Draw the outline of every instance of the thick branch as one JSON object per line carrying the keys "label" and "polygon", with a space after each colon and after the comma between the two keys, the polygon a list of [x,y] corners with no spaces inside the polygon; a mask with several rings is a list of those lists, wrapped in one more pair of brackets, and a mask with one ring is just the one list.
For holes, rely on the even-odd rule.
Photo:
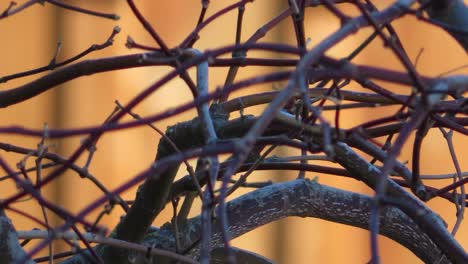
{"label": "thick branch", "polygon": [[[125,216],[117,226],[112,236],[119,239],[131,242],[140,242],[156,217],[165,206],[170,192],[172,183],[179,167],[179,163],[173,165],[156,177],[149,176],[142,185],[138,189],[135,201]],[[158,151],[154,168],[156,168],[157,162],[166,157],[172,154],[176,151],[171,144],[169,140],[177,143],[177,147],[181,150],[204,144],[203,125],[199,118],[195,118],[194,120],[176,125],[168,128],[166,133],[166,137],[162,138],[158,146]],[[103,257],[113,263],[120,263],[127,258],[128,252],[120,249],[114,250],[110,247],[102,251],[106,255]],[[225,116],[220,115],[213,118],[215,127],[219,127],[221,123],[225,123]],[[185,140],[175,140],[181,134],[185,135]]]}
{"label": "thick branch", "polygon": [[[79,77],[108,71],[154,65],[166,65],[171,63],[175,59],[171,58],[164,58],[158,53],[142,53],[144,54],[129,55],[92,60],[85,60],[75,64],[58,69],[36,80],[18,87],[8,90],[0,91],[0,107],[5,107],[22,102],[38,95],[58,85]],[[152,57],[151,63],[147,60]],[[0,77],[0,82],[2,81]]]}
{"label": "thick branch", "polygon": [[[26,253],[20,245],[18,241],[18,237],[15,229],[12,224],[10,220],[6,215],[3,209],[0,209],[0,264],[18,263],[26,259]],[[29,260],[23,263],[31,264],[34,263],[33,261]]]}
{"label": "thick branch", "polygon": [[[426,234],[428,234],[445,253],[455,262],[464,262],[467,258],[466,252],[449,233],[440,217],[424,204],[412,196],[394,182],[392,180],[386,179],[388,182],[387,192],[389,196],[397,199],[401,199],[407,206],[402,207],[402,210],[412,218]],[[357,179],[362,181],[372,188],[375,187],[376,183],[381,179],[381,171],[360,156],[348,146],[341,141],[333,145],[336,161],[339,163]],[[306,132],[314,132],[309,130],[307,125],[301,124],[297,124],[296,129],[302,129]],[[322,143],[320,137],[314,137],[318,144]],[[290,121],[290,129],[295,126]],[[220,132],[221,137],[227,136]],[[240,125],[245,124],[249,122],[241,122]],[[239,130],[233,130],[239,132],[244,129]],[[317,135],[320,136],[320,131]],[[192,144],[196,141],[191,141]]]}
{"label": "thick branch", "polygon": [[[465,4],[463,0],[423,0],[422,3],[430,2],[427,12],[431,19],[446,25],[462,30],[466,30],[468,27],[468,8]],[[468,52],[468,34],[464,34],[459,32],[452,31],[448,28],[443,28],[455,38],[464,49]]]}
{"label": "thick branch", "polygon": [[[229,229],[230,235],[234,238],[240,236],[261,226],[290,216],[313,217],[366,229],[369,225],[370,208],[373,202],[373,197],[329,187],[307,179],[301,179],[288,182],[274,184],[257,190],[233,200],[227,204],[227,212],[230,224]],[[380,230],[381,234],[394,240],[410,250],[426,263],[435,263],[442,259],[442,263],[451,263],[442,254],[440,250],[431,240],[410,218],[397,208],[388,206],[383,209],[380,218]],[[145,239],[144,244],[168,250],[175,250],[175,244],[171,229],[171,224],[166,224],[160,229],[155,229],[149,232]],[[201,234],[201,216],[189,220],[186,225],[180,229],[181,239],[185,248],[200,240]],[[212,243],[213,247],[222,246],[221,231],[219,223],[216,219],[213,224],[213,238]],[[187,253],[195,258],[199,255],[199,248],[195,247]],[[63,263],[82,263],[80,256]],[[165,263],[158,259],[153,259],[153,263]],[[139,260],[143,262],[144,256],[139,254]]]}
{"label": "thick branch", "polygon": [[[369,225],[370,208],[373,201],[371,197],[322,185],[306,179],[274,184],[249,193],[228,203],[227,207],[230,226],[229,231],[233,238],[240,236],[265,224],[290,216],[309,217],[317,218],[367,229]],[[437,262],[441,257],[441,251],[419,228],[412,220],[398,209],[391,207],[386,207],[381,216],[381,234],[394,240],[406,247],[427,263]],[[200,238],[201,218],[197,217],[190,220],[181,233],[185,235],[182,240],[188,246]],[[220,224],[215,220],[214,225],[213,246],[222,246]],[[195,248],[190,251],[190,255],[197,256],[199,248]],[[158,241],[154,241],[150,238],[145,242],[160,245]],[[161,230],[170,229],[170,225],[166,225]]]}
{"label": "thick branch", "polygon": [[336,154],[336,160],[352,174],[357,176],[364,182],[371,187],[375,187],[379,180],[383,180],[387,181],[387,192],[392,198],[401,199],[402,205],[400,209],[404,211],[412,220],[416,222],[421,229],[444,251],[450,259],[457,263],[465,263],[468,259],[466,252],[447,230],[444,223],[440,217],[424,204],[420,201],[416,199],[393,181],[389,179],[382,179],[382,174],[377,168],[355,153],[350,147],[341,142],[334,145],[334,150]]}

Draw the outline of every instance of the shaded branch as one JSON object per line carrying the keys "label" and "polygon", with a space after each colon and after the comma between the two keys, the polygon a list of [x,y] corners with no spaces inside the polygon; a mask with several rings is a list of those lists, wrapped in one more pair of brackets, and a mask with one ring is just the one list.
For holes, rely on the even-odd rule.
{"label": "shaded branch", "polygon": [[[227,213],[229,220],[229,232],[233,238],[240,236],[263,225],[291,216],[308,217],[318,218],[361,228],[367,229],[369,225],[370,208],[373,202],[373,197],[329,187],[307,179],[300,179],[289,182],[278,183],[256,190],[233,200],[227,203]],[[426,263],[434,263],[442,259],[442,263],[450,263],[447,259],[442,257],[441,251],[421,229],[406,215],[395,207],[388,206],[382,209],[380,230],[381,234],[394,240],[410,250]],[[175,251],[175,241],[171,231],[172,227],[169,222],[160,229],[152,229],[145,238],[144,244],[168,250]],[[185,226],[180,227],[181,240],[186,248],[200,240],[201,232],[201,216],[189,219]],[[213,236],[212,243],[213,247],[222,246],[221,231],[218,220],[216,218],[213,223]],[[83,256],[79,255],[63,263],[67,264],[83,263]],[[200,250],[197,246],[187,252],[192,257],[197,258]],[[167,263],[160,259],[154,259],[152,263]],[[143,261],[145,255],[139,255],[137,260]]]}
{"label": "shaded branch", "polygon": [[[20,245],[18,241],[18,236],[14,227],[10,219],[6,215],[3,209],[0,209],[0,264],[4,264],[17,263],[25,259],[26,259],[26,253]],[[28,260],[25,264],[32,264],[35,262]]]}
{"label": "shaded branch", "polygon": [[[468,8],[463,0],[422,0],[421,3],[429,6],[426,10],[430,18],[437,22],[451,26],[455,28],[463,30],[468,28]],[[442,28],[444,29],[455,38],[464,49],[468,52],[468,34],[454,31],[450,30],[450,28],[445,28],[442,24]]]}

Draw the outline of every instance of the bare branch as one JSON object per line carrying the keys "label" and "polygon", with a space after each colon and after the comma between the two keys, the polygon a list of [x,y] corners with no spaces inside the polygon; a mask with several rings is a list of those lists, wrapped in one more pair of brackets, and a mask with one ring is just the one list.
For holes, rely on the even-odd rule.
{"label": "bare branch", "polygon": [[[12,224],[10,219],[6,215],[3,209],[0,209],[0,264],[18,263],[26,258],[26,253],[20,245],[18,241],[18,236],[15,229]],[[24,263],[31,264],[35,263],[31,260],[28,260]]]}

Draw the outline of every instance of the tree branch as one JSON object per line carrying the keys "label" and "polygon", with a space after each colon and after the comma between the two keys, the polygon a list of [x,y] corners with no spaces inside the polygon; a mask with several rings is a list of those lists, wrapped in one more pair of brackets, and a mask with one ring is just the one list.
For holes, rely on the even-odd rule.
{"label": "tree branch", "polygon": [[[443,24],[454,27],[454,28],[463,30],[468,28],[468,8],[465,4],[463,0],[424,0],[420,2],[423,4],[429,4],[428,10],[426,10],[430,18],[437,22],[441,22]],[[455,38],[464,49],[468,52],[468,34],[453,31],[448,28],[441,27],[444,29]]]}
{"label": "tree branch", "polygon": [[[10,220],[6,215],[3,209],[0,209],[0,264],[4,264],[17,263],[26,259],[26,253],[23,249],[18,242],[18,237],[15,229]],[[25,264],[32,264],[35,262],[28,260]]]}
{"label": "tree branch", "polygon": [[[367,229],[369,225],[370,208],[374,200],[369,196],[329,187],[307,179],[300,179],[289,182],[278,183],[256,190],[233,200],[227,203],[227,213],[229,221],[229,231],[232,238],[238,237],[263,225],[291,216],[320,218],[325,220],[357,227]],[[443,260],[439,263],[451,263],[448,259],[444,257],[441,251],[423,231],[405,214],[400,210],[390,205],[382,209],[380,217],[380,233],[404,246],[410,250],[426,263],[434,263]],[[175,242],[172,231],[172,225],[168,222],[160,229],[153,229],[146,236],[144,244],[168,250],[175,251]],[[189,219],[186,225],[180,228],[182,246],[187,248],[199,241],[201,237],[201,216]],[[224,245],[221,236],[221,228],[217,218],[213,223],[213,233],[212,244],[214,248]],[[186,253],[197,259],[199,252],[199,247],[195,246]],[[64,264],[82,263],[83,257],[78,256],[64,262]],[[144,253],[137,257],[137,262],[145,259]],[[153,260],[153,263],[165,263],[159,258]]]}

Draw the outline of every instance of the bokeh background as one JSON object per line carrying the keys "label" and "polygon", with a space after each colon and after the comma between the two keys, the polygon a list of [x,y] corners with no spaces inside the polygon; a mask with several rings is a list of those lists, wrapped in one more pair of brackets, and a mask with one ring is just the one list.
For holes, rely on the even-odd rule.
{"label": "bokeh background", "polygon": [[[117,22],[57,8],[49,4],[33,6],[14,16],[0,20],[0,77],[48,64],[55,52],[57,40],[63,42],[58,61],[71,57],[93,44],[105,41],[115,25],[119,25],[123,30],[115,39],[114,46],[91,54],[85,58],[97,58],[138,52],[124,48],[127,34],[140,43],[154,45],[153,41],[134,17],[124,0],[96,1],[66,1],[71,4],[98,11],[116,13],[122,18]],[[169,67],[148,67],[99,74],[80,78],[59,86],[26,102],[0,110],[0,127],[15,125],[40,129],[47,123],[50,128],[73,128],[101,124],[115,107],[115,100],[124,103],[169,71]],[[280,263],[366,263],[370,258],[369,233],[365,230],[315,219],[289,218],[267,225],[235,240],[234,245],[257,252]],[[111,190],[148,167],[154,159],[159,136],[147,126],[105,134],[97,144],[98,149],[89,171]],[[393,23],[413,62],[422,50],[417,66],[421,74],[434,76],[468,63],[465,51],[444,31],[419,21],[412,16]],[[170,47],[179,44],[196,24],[201,6],[199,1],[174,0],[170,1],[157,1],[142,0],[136,1],[142,12]],[[73,212],[79,211],[101,194],[96,187],[73,173],[67,173],[42,190],[46,197]],[[440,132],[433,130],[424,141],[422,152],[422,173],[448,173],[454,171],[447,146]],[[142,116],[163,111],[176,104],[190,100],[190,93],[182,81],[173,81],[139,105],[134,111]],[[237,10],[223,16],[204,29],[195,47],[202,50],[215,48],[234,42]],[[246,6],[242,39],[246,40],[261,26],[287,7],[287,1],[258,0]],[[309,8],[306,12],[306,36],[310,38],[309,49],[340,27],[339,21],[324,8]],[[353,62],[400,70],[404,69],[389,49],[384,48],[378,39]],[[382,237],[380,250],[384,263],[420,263],[411,252],[388,239]],[[287,19],[264,37],[263,41],[296,44],[291,19]],[[311,173],[308,177],[319,176],[318,182],[364,193],[373,193],[364,185],[356,181]],[[369,28],[349,37],[326,54],[333,56],[344,56],[354,49],[372,32]],[[47,140],[50,150],[67,157],[80,143],[82,136],[59,140]],[[367,111],[365,109],[344,114],[342,127],[348,127],[383,113],[389,109]],[[429,203],[452,227],[456,219],[454,206],[438,198]],[[34,149],[41,138],[0,134],[0,142],[15,144]],[[463,171],[468,169],[468,139],[455,134],[456,149]],[[271,171],[254,174],[255,179],[289,180],[298,174]],[[228,69],[210,69],[210,90],[223,84]],[[40,207],[31,199],[13,204],[13,206],[41,217]],[[38,225],[9,211],[8,213],[18,230],[28,230]],[[190,111],[176,117],[154,124],[162,130],[178,121],[191,119],[196,112]],[[42,76],[38,74],[33,76],[0,84],[0,91],[13,88]],[[260,67],[240,69],[238,80],[273,70]],[[13,183],[7,180],[0,183],[0,198],[7,197],[16,191]],[[112,228],[123,212],[117,207],[113,213],[104,217],[102,224]],[[455,238],[464,246],[468,246],[467,224],[463,224]],[[235,1],[211,1],[207,16]],[[24,156],[0,151],[13,168]],[[168,205],[163,215],[156,220],[155,226],[170,220],[172,209]],[[411,147],[405,149],[399,158],[403,161],[411,161]],[[357,11],[347,4],[341,5],[349,15],[358,15]],[[62,222],[49,212],[50,221],[54,227]],[[122,195],[126,199],[134,199],[135,188]],[[375,4],[381,9],[392,2],[379,0]],[[254,88],[263,91],[272,90],[271,84]],[[6,8],[10,1],[0,0],[0,10]],[[55,243],[57,251],[69,249],[60,243]],[[297,154],[281,148],[276,154]],[[408,88],[395,87],[395,91],[408,93]],[[265,53],[248,53],[255,56],[272,56]],[[34,158],[28,158],[27,165],[34,166]],[[237,96],[249,91],[243,91],[232,95]],[[467,69],[455,72],[467,74]],[[251,113],[262,109],[248,109]],[[82,159],[78,163],[83,165],[86,160]],[[441,186],[451,181],[434,185]]]}

